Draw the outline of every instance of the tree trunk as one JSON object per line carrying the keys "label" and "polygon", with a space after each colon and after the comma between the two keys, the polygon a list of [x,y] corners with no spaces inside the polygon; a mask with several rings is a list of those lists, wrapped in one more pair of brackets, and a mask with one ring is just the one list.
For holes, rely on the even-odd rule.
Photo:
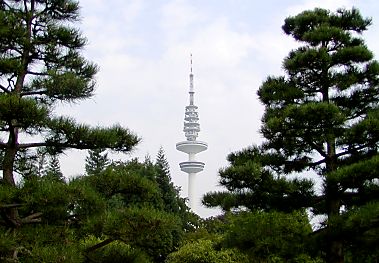
{"label": "tree trunk", "polygon": [[343,243],[339,237],[339,233],[336,233],[336,229],[338,229],[338,225],[334,225],[330,221],[339,216],[340,203],[339,198],[335,196],[336,190],[337,185],[330,186],[330,184],[327,189],[332,192],[329,194],[328,207],[328,229],[327,236],[328,234],[327,242],[326,261],[329,263],[344,263],[343,247]]}
{"label": "tree trunk", "polygon": [[343,245],[341,241],[339,240],[330,240],[332,241],[328,244],[328,248],[329,250],[327,254],[327,262],[332,263],[344,263],[343,249]]}
{"label": "tree trunk", "polygon": [[[341,200],[339,192],[338,183],[332,182],[326,178],[326,197],[327,205],[328,227],[328,241],[326,254],[327,258],[327,262],[332,263],[344,263],[343,248],[343,243],[340,239],[336,233],[336,227],[338,230],[338,226],[332,224],[335,218],[339,217],[340,213]],[[328,157],[326,163],[326,172],[327,174],[337,169],[336,148],[334,133],[330,132],[327,145],[327,151]]]}
{"label": "tree trunk", "polygon": [[14,162],[16,154],[16,148],[14,147],[10,147],[6,149],[5,152],[3,163],[3,177],[4,181],[7,185],[14,186],[12,187],[16,186],[13,174],[13,170]]}
{"label": "tree trunk", "polygon": [[[331,182],[326,176],[326,188],[325,190],[327,210],[328,221],[327,242],[326,261],[329,263],[344,263],[343,248],[343,244],[342,242],[335,233],[335,227],[332,222],[335,218],[339,217],[341,204],[338,185],[334,182]],[[336,145],[336,138],[333,125],[331,125],[327,128],[326,137],[326,144],[327,156],[325,164],[326,171],[326,175],[331,172],[335,171],[337,168]],[[329,88],[331,85],[328,81],[328,74],[329,68],[325,67],[322,71],[322,78],[324,79],[323,88],[321,90],[323,102],[327,103],[331,103],[329,96]],[[327,43],[323,43],[322,46],[327,48]]]}
{"label": "tree trunk", "polygon": [[[17,151],[18,132],[18,128],[11,128],[10,130],[8,142],[8,147],[5,151],[3,162],[3,176],[4,182],[8,185],[12,187],[16,187],[16,184],[14,178],[13,172],[14,168],[14,164]],[[7,209],[6,208],[6,212],[3,216],[6,222],[12,227],[16,227],[20,226],[21,222],[19,216],[17,207],[12,207]]]}
{"label": "tree trunk", "polygon": [[[22,67],[20,72],[17,78],[14,89],[12,93],[20,97],[24,84],[25,79],[27,74],[28,68],[29,63],[31,62],[30,55],[32,32],[32,24],[34,17],[35,0],[30,1],[29,11],[27,5],[27,1],[24,1],[24,10],[26,17],[26,35],[24,38],[25,43],[21,59]],[[13,174],[16,155],[18,150],[18,137],[19,131],[17,125],[17,120],[10,120],[8,124],[9,126],[9,134],[7,146],[5,150],[3,162],[3,176],[4,182],[8,185],[12,187],[16,187],[16,185]],[[11,227],[17,227],[21,225],[21,221],[16,207],[6,209],[5,218],[6,222],[10,223]]]}

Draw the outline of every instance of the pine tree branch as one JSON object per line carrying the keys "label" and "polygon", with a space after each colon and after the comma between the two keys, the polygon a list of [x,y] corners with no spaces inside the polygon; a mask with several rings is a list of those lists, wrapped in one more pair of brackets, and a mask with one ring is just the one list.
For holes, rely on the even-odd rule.
{"label": "pine tree branch", "polygon": [[10,91],[2,85],[0,83],[0,89],[4,91],[6,93],[10,93]]}
{"label": "pine tree branch", "polygon": [[25,14],[26,13],[28,13],[27,2],[25,0],[23,1],[24,7]]}
{"label": "pine tree branch", "polygon": [[36,143],[30,143],[18,144],[17,147],[19,149],[32,148],[37,147],[54,146],[59,146],[57,145],[51,145],[51,143],[43,142],[38,142]]}
{"label": "pine tree branch", "polygon": [[2,204],[1,206],[0,204],[0,209],[4,209],[15,208],[23,206],[23,204]]}
{"label": "pine tree branch", "polygon": [[115,239],[109,238],[95,245],[85,249],[86,252],[88,253],[98,249],[109,244],[114,241],[115,241]]}
{"label": "pine tree branch", "polygon": [[[364,144],[366,145],[362,145],[362,146],[347,150],[348,151],[341,152],[336,154],[335,157],[338,158],[342,156],[347,155],[352,153],[352,151],[358,151],[363,149],[369,146],[370,145]],[[316,162],[312,163],[309,164],[310,167],[313,167],[321,164],[325,162],[326,160],[326,158],[325,158],[323,159],[322,159]]]}
{"label": "pine tree branch", "polygon": [[26,143],[17,145],[18,149],[32,148],[39,147],[49,147],[66,148],[81,149],[79,150],[90,149],[97,149],[95,148],[97,147],[86,144],[81,145],[79,144],[62,143],[52,142],[39,142],[35,143]]}
{"label": "pine tree branch", "polygon": [[352,201],[353,203],[354,198],[359,197],[360,197],[360,193],[356,192],[349,191],[345,191],[346,189],[346,187],[344,187],[342,191],[344,191],[341,195],[341,199],[344,204],[347,205],[351,203]]}
{"label": "pine tree branch", "polygon": [[322,227],[324,228],[320,228],[316,230],[309,234],[310,236],[321,235],[325,235],[327,230],[328,230],[328,227],[326,226]]}
{"label": "pine tree branch", "polygon": [[27,74],[29,74],[37,76],[49,76],[49,74],[47,73],[35,72],[31,71],[27,71]]}
{"label": "pine tree branch", "polygon": [[325,195],[321,195],[313,197],[312,204],[312,206],[314,206],[324,201],[325,201],[326,198]]}
{"label": "pine tree branch", "polygon": [[368,147],[370,146],[367,144],[363,144],[365,145],[362,145],[359,147],[354,148],[346,150],[346,151],[338,153],[334,156],[336,156],[336,158],[346,155],[353,153],[351,152],[353,151],[358,151]]}
{"label": "pine tree branch", "polygon": [[9,8],[9,10],[13,10],[15,9],[11,7],[6,1],[2,1],[3,4]]}
{"label": "pine tree branch", "polygon": [[42,91],[37,91],[23,92],[19,95],[22,97],[23,96],[38,95],[43,95],[47,93],[47,91],[45,90],[40,90]]}
{"label": "pine tree branch", "polygon": [[322,157],[326,158],[327,156],[327,155],[324,150],[313,142],[312,141],[308,141],[308,142],[312,148],[313,147]]}
{"label": "pine tree branch", "polygon": [[38,212],[33,214],[32,214],[22,219],[21,218],[21,223],[25,224],[40,223],[42,222],[41,216],[44,214],[42,212]]}
{"label": "pine tree branch", "polygon": [[[14,225],[26,224],[39,223],[42,221],[40,217],[44,214],[40,212],[37,212],[23,218],[18,221],[20,222],[17,222],[6,216],[6,213],[2,213],[2,216],[5,221]],[[9,209],[16,208],[23,206],[23,204],[2,204],[4,205],[0,205],[0,209],[4,209],[5,210]]]}
{"label": "pine tree branch", "polygon": [[326,162],[326,158],[324,158],[316,162],[310,163],[309,166],[310,167],[318,166],[319,165]]}

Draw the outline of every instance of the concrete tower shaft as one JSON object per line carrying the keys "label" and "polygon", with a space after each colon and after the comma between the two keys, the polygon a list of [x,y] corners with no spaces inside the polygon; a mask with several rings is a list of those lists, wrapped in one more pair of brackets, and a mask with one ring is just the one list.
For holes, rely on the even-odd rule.
{"label": "concrete tower shaft", "polygon": [[181,162],[179,165],[182,171],[188,174],[188,189],[189,207],[193,210],[195,209],[196,203],[194,199],[195,195],[195,182],[194,182],[196,174],[203,171],[205,164],[202,162],[196,161],[196,154],[201,152],[207,150],[208,146],[206,142],[197,141],[197,138],[200,131],[199,117],[198,112],[198,107],[194,105],[194,81],[193,83],[194,76],[192,70],[192,53],[191,55],[191,69],[189,77],[190,78],[189,97],[189,105],[185,107],[184,127],[183,129],[185,136],[187,140],[180,142],[176,144],[176,149],[180,151],[188,154],[188,161]]}

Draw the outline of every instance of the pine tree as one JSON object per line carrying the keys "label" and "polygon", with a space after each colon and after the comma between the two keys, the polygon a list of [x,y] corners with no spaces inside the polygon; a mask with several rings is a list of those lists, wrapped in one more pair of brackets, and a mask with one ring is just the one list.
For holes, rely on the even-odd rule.
{"label": "pine tree", "polygon": [[293,210],[301,209],[309,204],[309,203],[315,196],[313,188],[314,184],[311,180],[296,178],[286,178],[275,173],[272,169],[272,156],[264,154],[260,147],[254,146],[228,155],[227,160],[231,163],[229,167],[224,168],[219,170],[219,183],[227,189],[227,191],[210,192],[204,195],[203,200],[203,204],[209,207],[213,207],[218,206],[225,211],[238,210],[263,211],[268,212],[275,211],[290,212]]}
{"label": "pine tree", "polygon": [[169,164],[167,160],[162,146],[160,148],[157,154],[155,165],[157,171],[155,179],[159,188],[161,193],[165,211],[176,215],[180,217],[183,229],[186,231],[190,231],[199,226],[199,219],[198,215],[194,214],[187,205],[184,198],[180,197],[180,188],[175,186],[172,181]]}
{"label": "pine tree", "polygon": [[24,178],[28,178],[39,175],[38,174],[38,168],[36,164],[37,162],[37,158],[38,158],[35,154],[30,151],[29,151],[25,149],[19,151],[16,157],[15,167],[14,170]]}
{"label": "pine tree", "polygon": [[48,158],[48,153],[44,147],[40,147],[36,150],[26,149],[20,149],[17,154],[15,160],[15,166],[14,171],[18,174],[24,179],[26,179],[38,176],[42,176],[46,175],[47,164]]}
{"label": "pine tree", "polygon": [[156,180],[160,189],[162,193],[162,198],[165,204],[166,211],[178,213],[180,208],[178,202],[179,195],[178,191],[173,184],[171,180],[170,169],[169,164],[165,156],[164,150],[161,146],[157,155],[156,161],[157,173]]}
{"label": "pine tree", "polygon": [[110,164],[110,160],[108,159],[108,155],[105,151],[105,149],[96,149],[92,150],[89,150],[88,153],[89,154],[86,158],[85,171],[86,169],[87,174],[92,174],[96,175],[105,170],[106,167]]}
{"label": "pine tree", "polygon": [[[379,193],[379,157],[378,152],[379,132],[379,63],[373,59],[373,54],[368,49],[360,36],[371,23],[371,19],[363,18],[357,9],[348,10],[341,9],[334,13],[323,9],[310,10],[286,19],[282,29],[300,43],[300,47],[290,52],[283,62],[285,76],[269,77],[264,81],[258,92],[259,98],[265,107],[261,131],[265,139],[260,149],[260,162],[256,166],[252,160],[249,169],[241,170],[233,164],[234,173],[229,173],[226,178],[237,185],[237,189],[241,186],[261,190],[262,184],[258,181],[250,181],[257,173],[270,172],[280,181],[288,175],[294,176],[308,170],[313,172],[323,182],[321,193],[303,201],[302,207],[311,209],[317,215],[325,215],[327,219],[324,223],[324,227],[315,233],[325,251],[327,262],[343,262],[348,253],[348,248],[368,246],[373,249],[378,243],[378,238],[373,238],[378,231]],[[302,192],[300,186],[294,191]],[[241,160],[246,164],[250,160]]]}
{"label": "pine tree", "polygon": [[59,160],[57,155],[52,155],[49,162],[46,172],[45,177],[48,177],[52,179],[60,181],[64,181],[64,177],[62,172],[60,166]]}
{"label": "pine tree", "polygon": [[[0,128],[1,138],[7,138],[0,141],[0,147],[2,154],[2,160],[3,182],[12,187],[16,186],[14,175],[15,163],[17,154],[20,150],[41,147],[47,147],[51,153],[59,153],[71,148],[82,149],[108,148],[121,152],[128,152],[140,140],[128,130],[117,125],[109,128],[93,127],[75,122],[73,118],[57,116],[53,109],[57,103],[74,103],[93,96],[95,85],[94,76],[97,71],[97,66],[84,58],[80,53],[86,41],[74,24],[79,18],[79,5],[77,1],[71,0],[57,1],[53,0],[41,1],[34,0],[14,1],[1,1],[0,18]],[[11,222],[11,226],[19,226],[23,221],[19,217],[16,209],[11,209],[6,214],[6,222]]]}

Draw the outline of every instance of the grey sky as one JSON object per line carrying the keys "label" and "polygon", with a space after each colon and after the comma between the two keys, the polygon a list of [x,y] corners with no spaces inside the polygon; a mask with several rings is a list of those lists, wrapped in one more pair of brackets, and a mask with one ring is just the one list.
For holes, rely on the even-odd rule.
{"label": "grey sky", "polygon": [[[203,194],[217,189],[217,170],[227,165],[225,158],[232,151],[239,150],[253,143],[260,143],[262,139],[258,132],[263,109],[255,93],[267,75],[281,75],[281,61],[297,44],[280,30],[285,17],[316,7],[326,8],[334,11],[340,7],[357,7],[365,17],[373,17],[373,24],[363,36],[370,50],[379,56],[379,2],[375,0],[337,0],[303,1],[287,0],[283,1],[223,0],[81,0],[82,23],[80,27],[88,40],[85,56],[100,66],[96,97],[78,104],[56,108],[58,112],[73,116],[79,120],[94,125],[110,125],[117,122],[129,128],[142,138],[142,142],[130,156],[116,156],[116,159],[136,157],[143,159],[148,154],[154,158],[161,145],[164,149],[171,168],[171,174],[175,184],[182,187],[182,195],[187,196],[187,176],[180,171],[178,164],[188,157],[175,149],[175,144],[185,139],[183,132],[184,107],[188,104],[190,53],[193,53],[193,63],[195,92],[195,103],[199,108],[201,131],[198,139],[209,143],[209,150],[198,155],[198,159],[206,163],[206,168],[197,177],[197,194],[199,205],[196,211],[202,216],[212,215],[218,212],[200,207],[200,199]],[[61,159],[62,169],[66,177],[83,173],[85,152],[70,151]]]}

